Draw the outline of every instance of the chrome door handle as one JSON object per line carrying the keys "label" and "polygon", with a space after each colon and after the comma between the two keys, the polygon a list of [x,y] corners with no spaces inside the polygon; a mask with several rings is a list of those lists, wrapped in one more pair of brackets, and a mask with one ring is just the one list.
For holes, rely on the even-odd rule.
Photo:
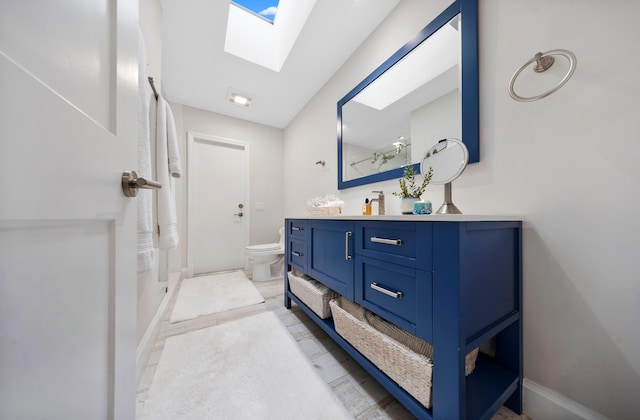
{"label": "chrome door handle", "polygon": [[352,232],[348,231],[346,232],[345,233],[345,260],[349,261],[350,260],[353,258],[349,255],[349,239],[352,235]]}
{"label": "chrome door handle", "polygon": [[234,216],[238,216],[241,217],[243,216],[243,212],[239,212],[239,213],[234,214]]}
{"label": "chrome door handle", "polygon": [[151,180],[146,180],[145,178],[139,177],[136,172],[132,170],[128,172],[123,172],[122,177],[121,183],[123,192],[127,197],[136,197],[138,193],[138,188],[151,189],[159,189],[163,187],[159,182]]}

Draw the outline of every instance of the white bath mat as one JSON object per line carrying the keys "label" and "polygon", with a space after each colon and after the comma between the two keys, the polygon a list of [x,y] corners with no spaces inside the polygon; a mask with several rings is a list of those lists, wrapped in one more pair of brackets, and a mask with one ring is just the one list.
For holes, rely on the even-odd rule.
{"label": "white bath mat", "polygon": [[221,312],[264,302],[264,299],[242,271],[233,271],[235,272],[222,273],[186,279],[181,284],[175,305],[170,318],[170,324],[196,318],[200,316]]}
{"label": "white bath mat", "polygon": [[182,335],[174,336],[167,339],[142,411],[141,420],[222,419],[352,419],[314,369],[280,321],[272,312],[265,312],[238,320]]}

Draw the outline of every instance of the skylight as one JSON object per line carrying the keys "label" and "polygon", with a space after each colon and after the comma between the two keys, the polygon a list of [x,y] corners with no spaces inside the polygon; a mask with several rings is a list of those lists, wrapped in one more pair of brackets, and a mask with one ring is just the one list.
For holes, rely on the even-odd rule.
{"label": "skylight", "polygon": [[[234,0],[230,3],[225,42],[224,51],[231,54],[277,72],[281,70],[317,0]],[[256,18],[262,12],[267,14],[272,6],[277,8],[277,20],[273,14],[273,22],[267,19]],[[258,12],[249,11],[249,5]]]}
{"label": "skylight", "polygon": [[272,23],[273,23],[278,9],[279,0],[232,0],[232,2],[242,7],[247,11],[260,17]]}

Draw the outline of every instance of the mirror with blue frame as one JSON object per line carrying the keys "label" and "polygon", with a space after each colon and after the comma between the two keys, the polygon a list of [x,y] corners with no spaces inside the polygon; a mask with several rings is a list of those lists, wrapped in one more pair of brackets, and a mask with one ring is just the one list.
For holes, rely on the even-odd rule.
{"label": "mirror with blue frame", "polygon": [[479,160],[477,33],[477,0],[458,0],[452,4],[413,38],[338,102],[338,188],[342,189],[401,177],[405,166],[413,165],[417,172],[425,150],[438,140],[444,138],[461,138],[469,152],[469,164]]}

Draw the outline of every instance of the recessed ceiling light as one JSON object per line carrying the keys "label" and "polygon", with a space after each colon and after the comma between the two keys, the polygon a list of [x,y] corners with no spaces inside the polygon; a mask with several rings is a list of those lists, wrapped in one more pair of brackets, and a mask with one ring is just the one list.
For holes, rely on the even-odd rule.
{"label": "recessed ceiling light", "polygon": [[231,93],[230,98],[229,96],[229,101],[235,104],[240,106],[249,107],[252,101],[252,98],[235,93]]}

